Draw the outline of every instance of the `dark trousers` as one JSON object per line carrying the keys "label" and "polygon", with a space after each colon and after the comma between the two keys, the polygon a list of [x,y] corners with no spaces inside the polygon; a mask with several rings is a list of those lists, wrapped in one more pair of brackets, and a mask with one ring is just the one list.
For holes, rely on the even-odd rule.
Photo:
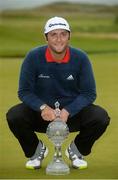
{"label": "dark trousers", "polygon": [[[91,149],[95,141],[103,134],[106,129],[108,124],[109,124],[110,119],[107,113],[104,109],[99,106],[94,105],[92,104],[82,109],[79,113],[72,117],[68,119],[67,123],[69,128],[70,132],[79,132],[75,138],[74,142],[78,148],[82,155],[88,155],[91,151]],[[26,157],[31,157],[35,152],[37,146],[39,142],[38,138],[35,132],[40,132],[45,133],[49,122],[43,120],[41,116],[40,112],[38,112],[34,111],[24,104],[22,103],[11,108],[6,115],[9,127],[15,136],[18,140],[24,152]]]}

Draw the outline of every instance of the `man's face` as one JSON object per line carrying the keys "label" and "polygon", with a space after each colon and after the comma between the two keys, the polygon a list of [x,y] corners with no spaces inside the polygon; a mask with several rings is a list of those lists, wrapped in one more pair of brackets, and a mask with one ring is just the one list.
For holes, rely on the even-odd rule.
{"label": "man's face", "polygon": [[54,52],[59,54],[64,52],[68,45],[70,37],[70,33],[68,31],[61,29],[56,29],[58,30],[54,30],[48,33],[47,38],[49,48]]}

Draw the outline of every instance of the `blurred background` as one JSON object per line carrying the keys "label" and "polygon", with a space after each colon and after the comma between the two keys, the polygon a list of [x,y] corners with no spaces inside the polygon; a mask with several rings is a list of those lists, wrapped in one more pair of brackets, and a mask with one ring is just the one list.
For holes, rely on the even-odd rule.
{"label": "blurred background", "polygon": [[[51,160],[53,150],[50,146],[51,151],[49,156],[44,160],[42,169],[38,171],[27,171],[24,166],[26,159],[17,141],[8,128],[5,115],[10,107],[20,102],[17,96],[19,73],[21,65],[25,56],[29,50],[37,46],[43,46],[46,42],[43,33],[45,23],[51,16],[61,16],[67,19],[72,29],[70,44],[75,47],[82,49],[87,52],[93,67],[96,81],[98,98],[94,103],[100,105],[108,111],[111,118],[111,123],[106,132],[98,142],[97,141],[90,156],[85,157],[87,158],[89,165],[89,169],[82,171],[71,169],[71,174],[61,178],[68,179],[118,179],[118,150],[118,135],[117,131],[118,127],[118,0],[64,0],[60,1],[56,0],[0,0],[0,178],[13,179],[21,178],[34,179],[32,178],[45,179],[50,179],[55,177],[45,175],[45,168],[48,162]],[[63,146],[64,150],[66,146],[75,135],[73,132]],[[50,145],[46,135],[41,135],[41,137],[49,147]],[[67,163],[69,163],[67,159],[64,157]],[[54,178],[59,179],[59,176]]]}

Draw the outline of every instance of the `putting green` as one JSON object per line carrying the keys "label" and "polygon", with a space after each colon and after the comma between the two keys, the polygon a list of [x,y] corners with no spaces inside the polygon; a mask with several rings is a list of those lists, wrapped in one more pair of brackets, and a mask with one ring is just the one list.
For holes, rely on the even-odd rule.
{"label": "putting green", "polygon": [[[41,170],[29,170],[25,169],[25,165],[26,159],[17,141],[10,131],[7,125],[6,121],[5,114],[10,107],[19,102],[17,95],[17,88],[18,76],[20,68],[21,63],[22,63],[21,59],[0,59],[0,128],[0,178],[3,179],[49,179],[118,179],[118,145],[117,141],[118,135],[117,131],[118,127],[118,94],[117,96],[118,88],[118,54],[103,54],[99,55],[90,55],[94,69],[95,76],[97,84],[98,93],[98,97],[95,103],[101,105],[107,109],[111,118],[111,123],[104,135],[96,142],[94,146],[91,154],[85,158],[88,162],[88,168],[83,170],[71,169],[71,174],[64,176],[53,176],[45,174],[45,169],[47,165],[51,160],[53,153],[53,147],[48,140],[48,138],[43,134],[38,134],[48,147],[50,151],[48,156],[43,162]],[[63,153],[65,161],[70,165],[69,160],[65,157],[64,152],[66,147],[76,134],[72,132],[69,136],[63,146]]]}

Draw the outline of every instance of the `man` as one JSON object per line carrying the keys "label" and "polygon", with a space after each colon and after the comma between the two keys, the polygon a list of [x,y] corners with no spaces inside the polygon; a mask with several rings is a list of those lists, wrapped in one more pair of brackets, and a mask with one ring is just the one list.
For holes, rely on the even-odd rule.
{"label": "man", "polygon": [[54,105],[57,100],[60,104],[61,114],[61,120],[66,122],[69,128],[70,132],[79,132],[67,149],[66,152],[67,157],[71,160],[73,167],[81,169],[87,167],[87,162],[83,158],[83,156],[90,154],[93,144],[105,131],[109,122],[109,117],[106,111],[99,106],[92,104],[96,98],[96,90],[94,76],[90,62],[86,54],[79,49],[76,49],[69,46],[70,34],[70,27],[68,23],[64,18],[58,17],[53,17],[47,21],[44,31],[47,43],[47,46],[37,47],[31,50],[27,55],[22,65],[20,75],[18,95],[22,103],[15,106],[10,109],[7,114],[7,119],[10,129],[18,140],[24,152],[26,157],[30,158],[26,164],[26,168],[33,169],[41,168],[41,162],[48,153],[48,149],[41,140],[40,141],[34,132],[40,132],[45,133],[49,123],[55,119],[55,112]]}

